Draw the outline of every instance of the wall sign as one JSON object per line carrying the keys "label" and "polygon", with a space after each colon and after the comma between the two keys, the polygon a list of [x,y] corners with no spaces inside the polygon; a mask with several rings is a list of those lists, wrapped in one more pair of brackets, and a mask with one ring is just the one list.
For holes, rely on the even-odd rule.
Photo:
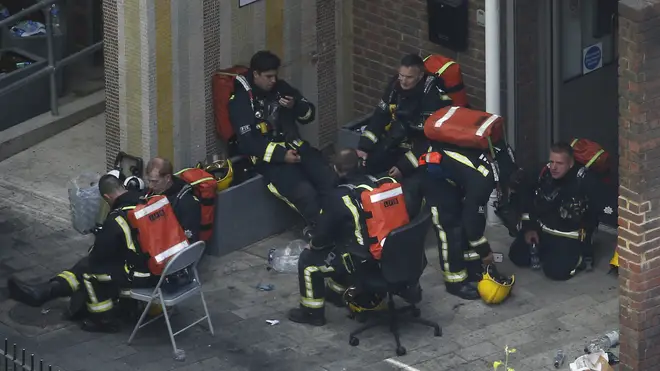
{"label": "wall sign", "polygon": [[239,8],[242,7],[249,5],[258,1],[260,0],[239,0]]}
{"label": "wall sign", "polygon": [[603,63],[603,57],[602,42],[600,42],[589,46],[583,49],[582,57],[583,75],[594,71],[602,67]]}

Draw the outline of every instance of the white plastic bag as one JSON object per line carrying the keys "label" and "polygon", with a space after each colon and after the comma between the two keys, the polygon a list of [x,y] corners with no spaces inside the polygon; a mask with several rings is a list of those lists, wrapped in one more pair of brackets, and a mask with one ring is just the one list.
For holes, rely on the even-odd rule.
{"label": "white plastic bag", "polygon": [[72,223],[74,229],[82,234],[88,234],[95,226],[101,203],[105,202],[100,195],[98,188],[98,182],[100,178],[100,174],[92,172],[84,172],[68,182],[68,191]]}
{"label": "white plastic bag", "polygon": [[302,240],[293,240],[286,245],[278,248],[274,248],[269,251],[268,262],[270,268],[280,273],[298,273],[298,268],[297,268],[299,256],[302,252],[302,251],[308,247],[308,243]]}

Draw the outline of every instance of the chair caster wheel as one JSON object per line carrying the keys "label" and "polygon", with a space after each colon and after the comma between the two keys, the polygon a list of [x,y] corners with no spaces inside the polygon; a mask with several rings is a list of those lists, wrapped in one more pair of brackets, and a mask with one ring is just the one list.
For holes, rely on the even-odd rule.
{"label": "chair caster wheel", "polygon": [[359,339],[356,337],[350,337],[349,342],[350,345],[353,346],[358,346],[359,344]]}
{"label": "chair caster wheel", "polygon": [[403,346],[399,346],[398,348],[397,346],[396,352],[397,356],[402,356],[406,355],[407,351]]}
{"label": "chair caster wheel", "polygon": [[434,336],[437,337],[441,337],[442,335],[442,329],[438,327],[434,329]]}
{"label": "chair caster wheel", "polygon": [[412,312],[412,316],[415,318],[419,318],[421,315],[421,310],[418,308],[413,308]]}

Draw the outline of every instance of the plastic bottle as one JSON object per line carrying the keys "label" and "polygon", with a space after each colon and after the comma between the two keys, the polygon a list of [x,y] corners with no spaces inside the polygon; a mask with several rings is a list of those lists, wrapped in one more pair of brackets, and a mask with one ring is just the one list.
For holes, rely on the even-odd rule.
{"label": "plastic bottle", "polygon": [[564,350],[559,349],[557,352],[554,359],[554,367],[558,369],[563,366],[565,359],[565,355],[563,351]]}
{"label": "plastic bottle", "polygon": [[539,253],[537,244],[532,244],[530,251],[531,267],[532,269],[537,270],[541,268],[540,261]]}
{"label": "plastic bottle", "polygon": [[592,340],[584,349],[585,353],[594,353],[600,351],[606,351],[613,347],[617,346],[619,343],[619,332],[616,330],[607,333],[601,337],[597,339]]}
{"label": "plastic bottle", "polygon": [[57,4],[52,4],[50,10],[52,22],[52,25],[54,29],[59,29],[60,27],[60,10]]}
{"label": "plastic bottle", "polygon": [[301,252],[308,247],[307,241],[299,240],[294,240],[283,247],[271,249],[269,252],[268,261],[269,268],[281,273],[298,273],[298,260]]}

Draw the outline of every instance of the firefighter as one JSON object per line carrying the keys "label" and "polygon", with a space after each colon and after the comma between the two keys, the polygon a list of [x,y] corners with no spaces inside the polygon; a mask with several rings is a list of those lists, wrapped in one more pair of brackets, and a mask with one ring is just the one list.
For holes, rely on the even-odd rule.
{"label": "firefighter", "polygon": [[545,275],[554,280],[568,280],[580,270],[592,269],[593,255],[592,236],[598,224],[598,218],[603,211],[610,210],[612,206],[607,206],[602,193],[603,187],[595,176],[582,166],[576,165],[571,146],[566,143],[557,143],[551,146],[549,161],[535,180],[528,182],[525,200],[523,204],[521,230],[510,248],[509,257],[516,266],[531,266],[531,245],[536,245],[539,259]]}
{"label": "firefighter", "polygon": [[419,158],[427,170],[422,186],[424,196],[431,209],[433,225],[436,229],[440,259],[447,291],[452,294],[466,300],[475,300],[480,298],[476,288],[471,283],[479,280],[483,272],[482,266],[492,263],[493,256],[489,243],[484,234],[486,224],[485,211],[486,205],[495,186],[492,163],[483,150],[462,148],[439,142],[432,142],[428,153]]}
{"label": "firefighter", "polygon": [[[298,264],[299,286],[301,298],[299,307],[290,310],[288,317],[293,322],[322,326],[326,323],[324,309],[326,300],[339,307],[344,306],[343,296],[347,289],[351,274],[355,272],[356,264],[362,265],[375,263],[371,256],[368,244],[365,243],[365,234],[364,221],[355,198],[357,196],[350,187],[339,186],[325,199],[316,232],[310,243],[310,247],[301,253]],[[361,166],[362,161],[354,149],[344,149],[336,156],[334,166],[341,183],[357,186],[366,185],[373,188],[381,181],[395,181],[391,178],[378,180],[365,174]],[[375,295],[365,302],[371,302],[371,309],[380,308],[381,300]]]}
{"label": "firefighter", "polygon": [[402,57],[397,75],[392,78],[385,91],[360,139],[358,146],[358,153],[365,161],[368,174],[387,174],[392,177],[399,179],[413,174],[418,166],[418,157],[428,148],[428,141],[425,137],[423,128],[425,120],[434,112],[441,108],[451,105],[451,100],[443,90],[443,84],[441,78],[426,72],[422,58],[414,53]]}
{"label": "firefighter", "polygon": [[95,241],[88,254],[68,270],[63,271],[45,283],[30,285],[12,277],[8,281],[8,289],[12,298],[28,305],[38,307],[58,297],[70,297],[68,315],[75,319],[86,308],[88,315],[83,321],[81,328],[86,331],[97,332],[118,332],[119,326],[114,308],[121,288],[142,287],[154,287],[158,281],[159,277],[151,275],[147,267],[147,257],[140,252],[134,242],[124,211],[135,207],[139,201],[140,193],[127,191],[117,177],[106,173],[99,181],[99,190],[106,202],[111,205],[111,209],[102,226],[95,231]]}
{"label": "firefighter", "polygon": [[307,224],[304,232],[309,235],[318,218],[320,210],[320,198],[331,191],[336,181],[336,175],[322,157],[321,152],[300,138],[297,123],[309,125],[315,118],[315,106],[302,96],[300,92],[278,77],[281,60],[270,51],[259,51],[252,58],[247,76],[238,76],[235,81],[234,94],[230,97],[229,108],[230,120],[237,135],[239,149],[242,154],[250,156],[258,172],[262,174],[268,182],[268,190],[302,215]]}
{"label": "firefighter", "polygon": [[149,190],[149,194],[161,194],[166,196],[172,205],[175,214],[177,218],[188,238],[191,244],[199,240],[199,234],[201,227],[201,209],[199,201],[193,194],[193,190],[192,186],[173,174],[173,166],[169,160],[157,157],[149,161],[146,168],[146,179]]}

